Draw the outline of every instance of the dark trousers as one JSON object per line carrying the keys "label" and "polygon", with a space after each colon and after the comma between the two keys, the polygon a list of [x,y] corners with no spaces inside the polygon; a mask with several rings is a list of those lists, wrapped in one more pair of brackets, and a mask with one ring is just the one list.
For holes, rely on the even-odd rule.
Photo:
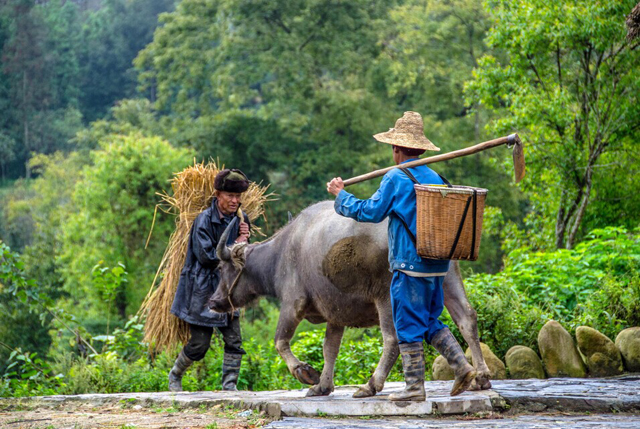
{"label": "dark trousers", "polygon": [[[210,343],[214,328],[189,324],[190,332],[190,337],[189,341],[185,346],[183,350],[185,355],[190,359],[194,361],[202,360],[210,347]],[[229,316],[229,324],[225,327],[216,327],[222,336],[224,344],[224,352],[230,354],[238,354],[242,355],[247,354],[242,347],[242,342],[239,318]]]}

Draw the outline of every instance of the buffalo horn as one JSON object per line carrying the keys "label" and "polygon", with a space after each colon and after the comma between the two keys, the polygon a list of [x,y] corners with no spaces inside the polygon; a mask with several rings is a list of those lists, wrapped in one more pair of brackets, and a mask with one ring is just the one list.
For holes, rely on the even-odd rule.
{"label": "buffalo horn", "polygon": [[231,253],[227,243],[230,234],[233,229],[237,228],[237,224],[238,218],[234,217],[221,236],[216,249],[217,258],[223,261],[231,261]]}

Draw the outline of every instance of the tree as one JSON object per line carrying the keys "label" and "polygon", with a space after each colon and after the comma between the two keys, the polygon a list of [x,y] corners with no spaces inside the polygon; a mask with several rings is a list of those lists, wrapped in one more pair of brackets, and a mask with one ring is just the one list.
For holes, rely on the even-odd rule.
{"label": "tree", "polygon": [[102,118],[118,100],[135,97],[137,77],[132,62],[140,50],[152,40],[153,32],[157,25],[158,14],[174,9],[174,0],[107,0],[102,2],[100,9],[88,13],[82,30],[85,43],[79,51],[82,73],[79,83],[81,108],[88,122]]}
{"label": "tree", "polygon": [[[191,153],[184,149],[175,149],[159,137],[146,137],[137,133],[126,135],[109,135],[101,139],[99,148],[90,153],[91,163],[83,168],[74,189],[72,199],[74,208],[63,227],[62,247],[60,259],[65,291],[69,296],[70,304],[78,309],[73,313],[88,317],[102,317],[101,295],[91,287],[92,268],[103,260],[105,266],[114,267],[120,263],[124,264],[129,274],[129,282],[117,290],[115,305],[120,318],[137,310],[151,283],[165,244],[155,240],[148,250],[144,248],[154,216],[154,208],[158,201],[156,193],[166,189],[174,172],[182,170],[191,160]],[[172,220],[159,214],[154,230],[156,235],[168,237],[174,228]]]}
{"label": "tree", "polygon": [[[251,178],[269,181],[282,199],[273,205],[276,226],[287,220],[286,211],[295,212],[327,196],[324,183],[333,176],[348,177],[391,164],[391,148],[375,141],[371,134],[388,129],[405,110],[417,110],[424,115],[427,135],[448,151],[479,139],[484,113],[473,113],[464,102],[463,84],[470,76],[478,56],[487,51],[481,39],[489,25],[487,16],[473,0],[440,1],[416,0],[392,2],[282,1],[220,1],[184,0],[173,13],[162,15],[153,40],[134,61],[140,72],[141,89],[156,98],[154,105],[161,117],[165,135],[173,144],[194,146],[202,157],[212,156],[246,169]],[[510,219],[520,215],[519,198],[502,166],[487,154],[437,167],[459,183],[492,187],[491,199]],[[358,196],[370,196],[377,187],[376,180],[350,187]]]}
{"label": "tree", "polygon": [[[379,52],[375,27],[394,3],[361,1],[341,2],[329,0],[311,1],[217,1],[187,0],[180,3],[174,13],[161,15],[162,26],[157,29],[153,41],[140,53],[135,63],[140,72],[142,89],[155,95],[155,106],[164,117],[168,129],[179,130],[166,135],[171,141],[189,143],[196,137],[201,156],[222,156],[247,162],[245,151],[249,146],[262,145],[252,156],[258,155],[261,162],[251,163],[250,176],[278,183],[286,210],[296,211],[310,203],[326,197],[324,182],[334,174],[352,174],[361,163],[362,154],[369,152],[374,144],[370,134],[381,128],[376,123],[393,121],[395,115],[390,109],[386,109],[367,87],[367,69]],[[219,143],[232,136],[241,123],[243,132],[222,147]],[[285,222],[286,214],[281,212],[280,219]]]}
{"label": "tree", "polygon": [[[0,104],[1,117],[6,135],[15,142],[13,154],[24,166],[27,178],[31,175],[28,161],[32,153],[52,153],[57,150],[68,149],[67,142],[81,126],[82,115],[77,108],[79,70],[77,56],[80,23],[77,6],[72,2],[53,1],[42,4],[29,0],[9,0],[0,9],[3,18],[10,18],[8,22],[1,22],[5,31],[2,52],[3,64],[0,82],[9,102],[6,106]],[[13,177],[20,176],[14,173]]]}
{"label": "tree", "polygon": [[[468,87],[469,99],[503,115],[493,123],[493,128],[502,132],[519,131],[525,140],[529,171],[524,187],[531,191],[534,207],[545,217],[556,247],[572,248],[578,240],[582,225],[591,204],[598,197],[595,190],[609,177],[624,173],[636,159],[638,130],[640,126],[640,75],[637,71],[640,64],[639,43],[625,41],[624,17],[633,6],[633,1],[578,1],[554,3],[537,0],[495,0],[486,4],[494,24],[486,42],[494,48],[502,50],[509,56],[506,62],[489,55],[483,57]],[[620,196],[629,191],[619,188],[615,195]]]}
{"label": "tree", "polygon": [[[37,14],[33,13],[34,2],[30,0],[15,0],[4,5],[4,12],[11,16],[11,24],[9,28],[9,36],[3,47],[3,73],[9,76],[11,104],[15,110],[10,113],[15,118],[14,131],[19,136],[25,152],[29,153],[33,148],[30,125],[35,112],[48,95],[45,76],[46,70],[42,44],[44,28]],[[26,170],[27,178],[31,174],[27,164]]]}
{"label": "tree", "polygon": [[7,164],[13,161],[16,157],[15,153],[16,147],[16,143],[14,139],[9,135],[4,133],[0,133],[0,180],[3,181],[5,180],[6,176],[5,176]]}

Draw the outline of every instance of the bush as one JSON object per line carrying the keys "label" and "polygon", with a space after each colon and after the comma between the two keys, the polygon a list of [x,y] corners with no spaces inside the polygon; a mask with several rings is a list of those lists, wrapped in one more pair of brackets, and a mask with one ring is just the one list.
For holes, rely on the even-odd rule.
{"label": "bush", "polygon": [[584,241],[571,250],[563,249],[547,252],[530,252],[527,247],[514,250],[505,259],[505,270],[494,275],[482,274],[472,275],[464,281],[469,298],[478,315],[478,327],[480,340],[488,344],[498,356],[504,356],[509,348],[515,345],[525,345],[537,350],[537,334],[544,323],[551,319],[557,320],[571,332],[581,325],[593,326],[613,339],[621,329],[640,325],[640,230],[630,233],[623,228],[611,227],[592,231]]}

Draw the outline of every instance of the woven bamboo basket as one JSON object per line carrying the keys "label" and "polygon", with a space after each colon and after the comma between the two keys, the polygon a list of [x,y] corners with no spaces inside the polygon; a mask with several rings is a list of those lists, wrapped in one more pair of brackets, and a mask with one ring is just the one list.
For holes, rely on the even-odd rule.
{"label": "woven bamboo basket", "polygon": [[487,189],[458,186],[449,187],[414,184],[416,194],[417,220],[417,232],[416,243],[418,253],[421,257],[431,259],[464,260],[473,261],[477,259],[481,236],[484,208]]}

